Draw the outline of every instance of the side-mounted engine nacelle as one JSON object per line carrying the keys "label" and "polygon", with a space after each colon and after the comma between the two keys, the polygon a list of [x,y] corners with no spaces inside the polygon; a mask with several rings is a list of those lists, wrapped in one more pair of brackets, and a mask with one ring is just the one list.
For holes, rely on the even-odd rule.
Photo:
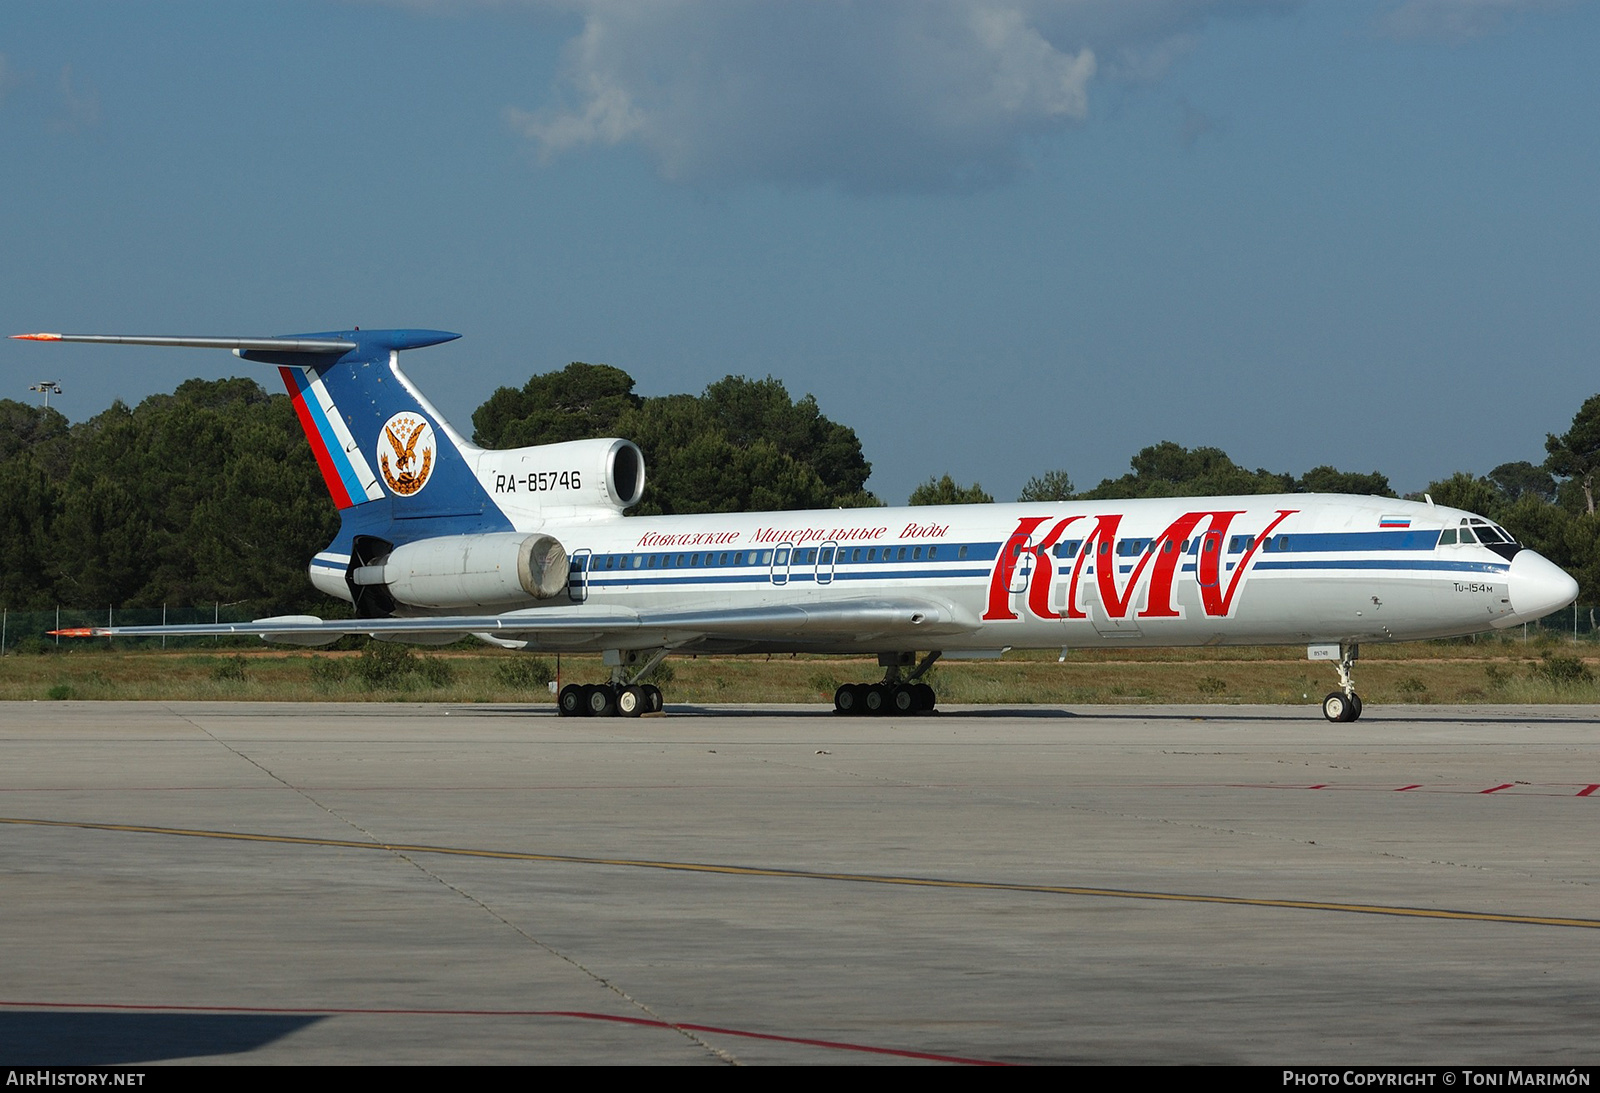
{"label": "side-mounted engine nacelle", "polygon": [[644,459],[639,447],[629,440],[605,438],[493,451],[481,451],[477,458],[477,475],[484,489],[501,508],[535,512],[555,507],[619,513],[638,503],[645,485]]}
{"label": "side-mounted engine nacelle", "polygon": [[353,567],[349,577],[353,593],[376,586],[398,603],[420,608],[459,609],[464,607],[505,608],[529,605],[559,596],[566,589],[568,578],[568,555],[561,543],[549,535],[511,532],[429,538],[395,547],[382,562]]}

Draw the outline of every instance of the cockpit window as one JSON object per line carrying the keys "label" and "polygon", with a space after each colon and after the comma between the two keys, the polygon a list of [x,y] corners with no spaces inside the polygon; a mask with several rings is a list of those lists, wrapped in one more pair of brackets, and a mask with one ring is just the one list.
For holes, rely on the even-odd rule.
{"label": "cockpit window", "polygon": [[1438,540],[1438,546],[1478,544],[1509,561],[1524,548],[1502,527],[1480,517],[1461,517],[1457,526],[1443,529]]}

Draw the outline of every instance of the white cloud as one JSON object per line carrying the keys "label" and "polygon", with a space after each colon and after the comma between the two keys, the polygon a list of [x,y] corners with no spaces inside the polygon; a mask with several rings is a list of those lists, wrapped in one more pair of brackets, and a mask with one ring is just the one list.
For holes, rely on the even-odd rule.
{"label": "white cloud", "polygon": [[1095,79],[1152,82],[1194,44],[1204,23],[1215,14],[1282,8],[1283,0],[812,0],[747,4],[728,0],[594,1],[580,4],[584,30],[567,46],[557,104],[531,110],[508,106],[506,120],[549,158],[591,147],[631,143],[646,149],[666,179],[695,184],[761,181],[864,192],[969,189],[1006,181],[1025,167],[1028,143],[1066,131],[1089,116]]}

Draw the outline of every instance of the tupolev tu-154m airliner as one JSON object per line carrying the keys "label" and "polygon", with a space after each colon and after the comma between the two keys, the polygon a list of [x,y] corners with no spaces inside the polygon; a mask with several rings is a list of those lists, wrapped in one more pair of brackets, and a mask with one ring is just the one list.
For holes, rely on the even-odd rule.
{"label": "tupolev tu-154m airliner", "polygon": [[1376,497],[1306,494],[628,517],[646,483],[642,452],[626,439],[596,439],[507,450],[482,450],[459,436],[401,370],[399,353],[459,337],[431,330],[354,330],[279,338],[17,335],[28,340],[233,349],[240,358],[277,366],[342,520],[339,536],[309,564],[314,586],[354,604],[353,620],[282,616],[235,624],[82,628],[75,636],[253,634],[274,642],[316,646],[350,633],[421,644],[452,642],[467,634],[513,650],[602,652],[610,683],[566,686],[557,697],[561,715],[633,715],[661,709],[661,691],[642,680],[670,653],[876,653],[883,680],[839,687],[837,713],[928,713],[936,697],[922,677],[938,658],[992,657],[1012,648],[1298,644],[1336,669],[1338,684],[1321,705],[1329,721],[1354,721],[1362,711],[1351,673],[1361,644],[1469,635],[1537,619],[1574,602],[1578,587],[1570,576],[1487,519],[1443,506]]}

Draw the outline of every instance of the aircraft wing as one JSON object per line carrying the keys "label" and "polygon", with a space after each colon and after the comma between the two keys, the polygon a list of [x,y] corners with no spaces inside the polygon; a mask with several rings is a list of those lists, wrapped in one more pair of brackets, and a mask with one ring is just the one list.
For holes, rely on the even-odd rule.
{"label": "aircraft wing", "polygon": [[980,622],[949,602],[915,597],[891,597],[822,602],[802,602],[754,607],[655,611],[584,605],[516,611],[501,614],[326,620],[313,616],[280,616],[236,623],[66,628],[59,633],[72,637],[257,636],[271,642],[311,646],[331,643],[343,635],[362,634],[391,640],[429,642],[477,634],[556,648],[682,646],[708,641],[779,645],[789,642],[805,645],[861,644],[873,649],[885,639],[914,638],[924,647],[934,638],[965,635],[978,631]]}

